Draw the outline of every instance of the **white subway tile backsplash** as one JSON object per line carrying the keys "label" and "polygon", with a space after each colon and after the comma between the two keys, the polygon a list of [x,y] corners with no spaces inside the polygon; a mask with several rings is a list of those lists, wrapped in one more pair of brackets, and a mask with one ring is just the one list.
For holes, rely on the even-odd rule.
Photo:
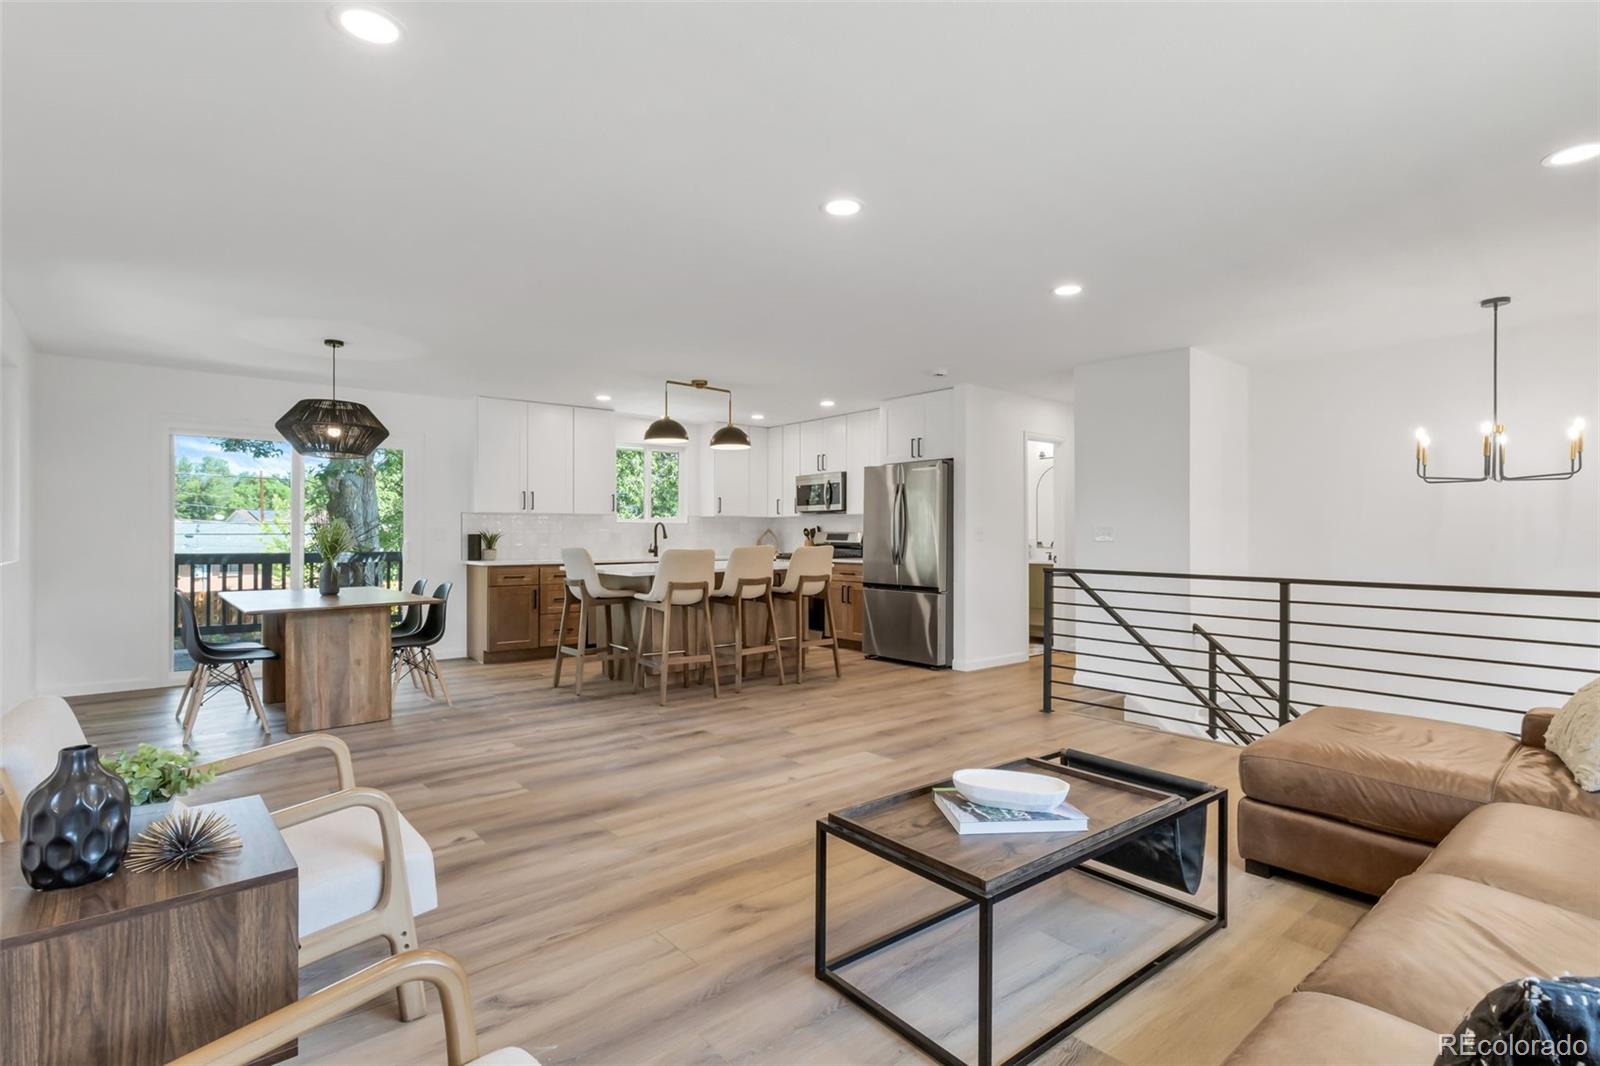
{"label": "white subway tile backsplash", "polygon": [[[499,560],[555,561],[563,547],[585,546],[596,559],[622,560],[646,557],[652,529],[651,524],[619,521],[609,515],[576,515],[463,512],[461,517],[462,551],[465,556],[465,534],[485,530],[502,532],[497,552]],[[734,547],[753,543],[769,528],[776,534],[781,550],[789,551],[803,543],[803,529],[821,524],[825,528],[847,528],[847,522],[829,523],[806,517],[765,518],[692,517],[683,523],[666,523],[667,537],[665,548],[711,547],[724,556]],[[849,528],[859,528],[860,518],[855,518]]]}

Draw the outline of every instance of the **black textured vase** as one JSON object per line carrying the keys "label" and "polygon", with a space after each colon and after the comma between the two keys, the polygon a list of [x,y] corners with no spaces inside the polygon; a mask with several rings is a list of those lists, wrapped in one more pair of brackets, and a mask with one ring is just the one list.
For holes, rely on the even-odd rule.
{"label": "black textured vase", "polygon": [[129,843],[131,805],[125,781],[102,766],[95,745],[82,745],[61,749],[56,770],[25,798],[20,818],[21,866],[25,881],[35,889],[46,890],[82,886],[108,877],[119,867]]}
{"label": "black textured vase", "polygon": [[335,596],[339,593],[340,587],[338,572],[333,563],[324,561],[321,565],[319,576],[319,591],[322,596]]}

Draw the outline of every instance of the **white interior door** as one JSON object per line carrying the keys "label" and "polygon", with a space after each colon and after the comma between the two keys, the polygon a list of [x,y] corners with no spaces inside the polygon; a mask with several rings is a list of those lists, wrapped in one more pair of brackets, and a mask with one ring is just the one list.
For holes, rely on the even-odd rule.
{"label": "white interior door", "polygon": [[615,508],[616,474],[616,434],[613,412],[589,408],[575,408],[573,412],[573,512],[583,514],[611,514]]}
{"label": "white interior door", "polygon": [[573,513],[573,408],[553,404],[531,403],[527,405],[527,457],[529,510],[542,513]]}
{"label": "white interior door", "polygon": [[527,404],[521,401],[487,398],[477,400],[477,441],[473,503],[474,510],[482,512],[515,512],[527,509]]}

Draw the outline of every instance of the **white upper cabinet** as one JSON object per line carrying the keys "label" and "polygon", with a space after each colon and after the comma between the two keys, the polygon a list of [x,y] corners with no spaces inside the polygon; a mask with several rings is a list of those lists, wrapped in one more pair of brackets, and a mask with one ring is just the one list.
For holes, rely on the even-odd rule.
{"label": "white upper cabinet", "polygon": [[953,390],[939,391],[885,401],[882,409],[883,445],[882,462],[902,462],[918,459],[946,458],[954,455],[956,440]]}
{"label": "white upper cabinet", "polygon": [[531,402],[527,405],[528,415],[527,458],[528,482],[528,510],[540,513],[574,513],[574,407]]}
{"label": "white upper cabinet", "polygon": [[792,507],[792,495],[793,473],[785,464],[785,450],[784,443],[786,427],[779,427],[765,431],[767,438],[766,514],[772,517],[781,517],[787,513],[786,506]]}
{"label": "white upper cabinet", "polygon": [[875,409],[846,415],[847,435],[846,461],[844,465],[846,505],[846,513],[863,514],[864,469],[880,463],[883,434],[880,425],[880,411]]}
{"label": "white upper cabinet", "polygon": [[783,488],[784,506],[784,513],[790,515],[794,514],[793,504],[795,495],[794,478],[801,473],[814,472],[815,466],[809,463],[803,452],[802,429],[801,424],[790,424],[782,427],[783,459],[785,475]]}
{"label": "white upper cabinet", "polygon": [[801,473],[836,471],[844,469],[847,459],[847,416],[836,416],[800,423],[801,445]]}
{"label": "white upper cabinet", "polygon": [[616,470],[616,429],[613,412],[590,408],[574,408],[573,416],[573,512],[581,514],[602,514],[615,512]]}
{"label": "white upper cabinet", "polygon": [[760,428],[747,429],[753,447],[748,453],[747,501],[745,514],[752,516],[770,516],[773,502],[767,490],[769,473],[768,468],[768,430]]}
{"label": "white upper cabinet", "polygon": [[474,493],[474,509],[483,512],[508,512],[525,510],[527,506],[527,404],[521,401],[479,398]]}
{"label": "white upper cabinet", "polygon": [[612,412],[517,400],[479,398],[473,509],[482,512],[605,513],[612,511],[615,486],[615,433]]}

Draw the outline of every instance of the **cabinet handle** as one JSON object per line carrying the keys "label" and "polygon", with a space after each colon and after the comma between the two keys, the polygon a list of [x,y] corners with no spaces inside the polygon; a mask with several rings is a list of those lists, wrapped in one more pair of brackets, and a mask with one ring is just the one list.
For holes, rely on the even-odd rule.
{"label": "cabinet handle", "polygon": [[611,510],[613,513],[617,510],[616,499],[616,495],[614,492],[611,496]]}
{"label": "cabinet handle", "polygon": [[526,510],[527,508],[527,491],[522,489],[521,496],[521,509]]}
{"label": "cabinet handle", "polygon": [[717,499],[717,504],[716,513],[720,515],[723,509],[723,502],[722,497],[718,496]]}
{"label": "cabinet handle", "polygon": [[532,510],[536,509],[536,491],[533,490],[529,490],[529,509]]}

